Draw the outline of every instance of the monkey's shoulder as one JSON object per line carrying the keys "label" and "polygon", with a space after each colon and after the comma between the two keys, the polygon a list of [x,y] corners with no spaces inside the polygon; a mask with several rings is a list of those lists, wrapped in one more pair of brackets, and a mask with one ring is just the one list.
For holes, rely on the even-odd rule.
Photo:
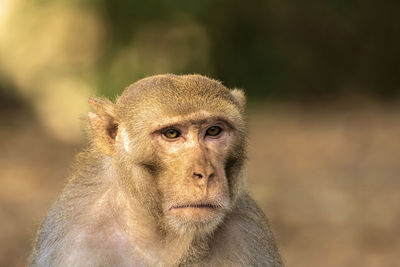
{"label": "monkey's shoulder", "polygon": [[83,203],[82,200],[75,197],[80,192],[74,192],[73,187],[70,186],[68,191],[62,194],[54,205],[42,224],[38,238],[36,248],[32,258],[32,266],[61,266],[67,263],[70,266],[82,266],[82,258],[90,266],[113,266],[114,263],[118,266],[131,266],[131,260],[126,256],[131,254],[130,247],[130,240],[125,234],[123,230],[113,218],[113,214],[110,214],[110,210],[106,210],[108,205],[98,205],[94,202]]}

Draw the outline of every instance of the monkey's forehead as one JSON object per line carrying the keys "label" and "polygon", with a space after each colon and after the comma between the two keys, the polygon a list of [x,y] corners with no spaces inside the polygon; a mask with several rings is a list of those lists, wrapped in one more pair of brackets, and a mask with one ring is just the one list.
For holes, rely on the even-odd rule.
{"label": "monkey's forehead", "polygon": [[197,125],[199,126],[212,123],[222,123],[226,124],[232,128],[236,128],[241,127],[241,122],[235,122],[235,118],[230,117],[225,114],[213,112],[209,112],[205,110],[199,110],[190,113],[177,115],[178,116],[170,116],[166,115],[153,120],[148,123],[152,128],[160,128],[158,129],[164,128],[168,126],[175,125],[187,126],[190,125]]}
{"label": "monkey's forehead", "polygon": [[[240,131],[245,129],[244,116],[244,112],[242,108],[232,95],[231,91],[218,82],[199,75],[180,76],[170,75],[164,75],[144,79],[127,88],[117,101],[117,112],[120,119],[136,129],[149,128],[149,123],[157,123],[160,121],[189,118],[207,114],[207,117],[224,118]],[[203,118],[196,118],[200,120],[204,119],[204,115]]]}
{"label": "monkey's forehead", "polygon": [[223,104],[220,102],[216,103],[212,101],[208,103],[201,102],[191,103],[186,102],[172,103],[167,101],[163,103],[155,101],[151,102],[143,102],[138,105],[127,106],[118,112],[121,119],[121,121],[129,122],[132,126],[138,127],[147,125],[170,124],[178,123],[204,124],[215,121],[225,121],[230,125],[239,130],[244,128],[245,126],[243,115],[234,105],[228,102]]}
{"label": "monkey's forehead", "polygon": [[221,109],[222,106],[229,104],[241,109],[240,105],[231,94],[230,90],[217,81],[200,75],[175,75],[169,74],[167,75],[159,75],[150,77],[137,81],[126,89],[117,101],[117,105],[123,107],[128,108],[134,105],[149,107],[163,107],[163,109],[169,109],[171,112],[175,110],[179,113],[191,111],[194,109],[203,109],[208,108]]}

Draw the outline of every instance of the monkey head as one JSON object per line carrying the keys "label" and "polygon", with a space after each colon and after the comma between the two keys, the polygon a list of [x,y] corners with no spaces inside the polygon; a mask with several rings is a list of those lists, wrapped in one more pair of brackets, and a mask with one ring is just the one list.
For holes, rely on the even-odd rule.
{"label": "monkey head", "polygon": [[135,199],[157,219],[164,230],[182,233],[189,231],[211,232],[219,224],[234,205],[236,200],[241,192],[243,179],[242,168],[245,155],[245,144],[246,126],[244,120],[245,95],[239,89],[229,90],[219,82],[199,75],[160,75],[143,79],[129,86],[117,100],[115,104],[107,100],[89,100],[95,111],[89,114],[89,121],[92,129],[94,145],[111,163],[116,173],[115,177],[126,191],[127,195]]}

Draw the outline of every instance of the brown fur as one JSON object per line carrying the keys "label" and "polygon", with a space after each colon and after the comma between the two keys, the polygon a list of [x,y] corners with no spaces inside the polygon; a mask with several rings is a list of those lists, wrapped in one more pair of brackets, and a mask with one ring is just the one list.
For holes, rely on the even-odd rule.
{"label": "brown fur", "polygon": [[[40,230],[30,266],[275,266],[283,266],[265,216],[245,191],[243,167],[245,157],[246,127],[244,120],[245,95],[239,89],[229,90],[217,81],[198,75],[161,75],[143,79],[129,86],[114,104],[107,100],[89,100],[95,111],[88,116],[93,135],[92,144],[88,149],[78,155],[69,183],[44,221]],[[163,128],[173,126],[183,132],[182,136],[172,141],[163,137]],[[222,127],[222,132],[216,139],[204,134],[206,128],[214,125]]]}

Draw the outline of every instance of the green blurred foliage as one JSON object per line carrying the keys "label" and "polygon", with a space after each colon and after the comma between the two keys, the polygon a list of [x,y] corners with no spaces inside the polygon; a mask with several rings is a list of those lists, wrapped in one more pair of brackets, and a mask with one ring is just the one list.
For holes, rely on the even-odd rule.
{"label": "green blurred foliage", "polygon": [[[399,1],[390,1],[380,2],[371,0],[361,1],[351,0],[305,1],[275,0],[266,1],[256,0],[245,1],[229,0],[184,1],[180,0],[156,1],[97,0],[96,4],[106,22],[108,35],[107,48],[100,65],[100,71],[104,73],[101,83],[105,94],[107,81],[113,78],[107,77],[108,63],[113,57],[117,50],[129,44],[136,31],[154,22],[162,24],[179,23],[182,16],[190,16],[205,28],[211,43],[211,69],[205,69],[194,62],[176,71],[184,73],[199,72],[210,75],[225,82],[229,86],[244,87],[250,96],[279,97],[289,98],[298,97],[327,97],[352,91],[390,97],[399,94],[400,77],[398,74],[400,61],[398,49],[400,45],[400,17],[398,13],[400,5]],[[128,84],[133,80],[128,70],[119,77],[121,84]],[[139,78],[152,73],[144,73],[135,74]]]}
{"label": "green blurred foliage", "polygon": [[[400,17],[398,13],[400,6],[399,1],[353,0],[302,1],[284,0],[250,0],[246,1],[230,0],[156,0],[138,1],[116,0],[58,1],[77,6],[82,9],[97,10],[104,28],[105,36],[94,72],[99,93],[108,96],[115,96],[133,81],[146,76],[163,72],[188,73],[201,73],[223,81],[228,87],[243,87],[251,98],[289,99],[320,98],[356,93],[389,98],[399,95],[400,83],[399,69],[400,65]],[[55,1],[36,1],[44,6]]]}

